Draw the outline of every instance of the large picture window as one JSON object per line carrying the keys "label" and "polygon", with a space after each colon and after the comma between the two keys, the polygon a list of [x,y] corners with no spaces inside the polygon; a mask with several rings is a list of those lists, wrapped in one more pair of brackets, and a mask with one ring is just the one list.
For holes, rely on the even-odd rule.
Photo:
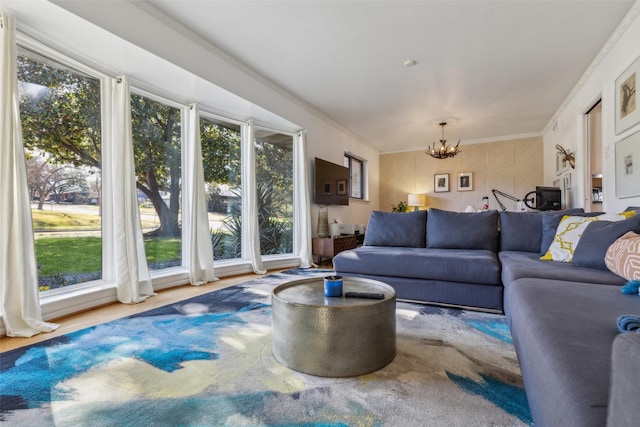
{"label": "large picture window", "polygon": [[364,164],[363,160],[357,158],[347,154],[344,154],[344,166],[349,168],[350,178],[350,197],[357,199],[364,199]]}
{"label": "large picture window", "polygon": [[32,204],[32,213],[35,242],[39,290],[46,291],[101,278],[101,250],[102,246],[100,205],[101,201],[101,145],[100,80],[30,52],[22,51],[17,60],[20,111],[27,166],[27,176]]}
{"label": "large picture window", "polygon": [[223,260],[241,258],[242,226],[241,217],[242,213],[241,192],[241,127],[237,125],[207,117],[201,117],[200,122],[201,141],[206,187],[207,207],[213,247],[214,259]]}
{"label": "large picture window", "polygon": [[[48,307],[49,298],[64,299],[90,308],[94,295],[99,296],[94,304],[102,304],[110,298],[118,268],[114,259],[115,223],[127,210],[113,193],[125,190],[106,181],[103,188],[104,158],[113,153],[111,144],[120,144],[110,136],[124,102],[113,103],[113,72],[94,69],[25,36],[18,53],[17,62],[20,112],[32,213],[39,289],[44,292],[43,307]],[[242,204],[243,199],[256,198],[261,253],[274,266],[293,266],[300,262],[294,251],[294,135],[270,130],[266,124],[258,128],[248,125],[252,118],[237,121],[200,110],[200,138],[211,243],[219,277],[250,271],[255,253],[246,249],[246,235],[255,218],[247,218],[247,210]],[[183,146],[181,118],[187,116],[187,106],[137,79],[138,85],[130,90],[131,127],[135,173],[139,219],[142,226],[146,259],[155,289],[185,284],[189,279],[193,260],[201,246],[189,244],[188,235],[182,233],[182,203],[194,203],[183,198],[183,194],[192,194],[191,181],[182,179],[184,150],[195,148],[195,143]],[[255,195],[243,194],[243,178],[256,182]],[[253,150],[256,166],[249,171],[242,162],[249,157],[244,149]],[[12,203],[11,197],[0,194],[3,203]],[[130,161],[128,152],[123,152],[124,158],[117,161]],[[81,285],[92,290],[76,292]],[[310,234],[303,225],[301,233]]]}
{"label": "large picture window", "polygon": [[147,260],[150,270],[157,270],[181,265],[182,256],[181,207],[181,110],[144,96],[131,94],[132,131],[139,211],[145,240],[145,248]]}
{"label": "large picture window", "polygon": [[293,137],[267,130],[257,129],[255,135],[257,196],[261,254],[264,255],[293,253]]}

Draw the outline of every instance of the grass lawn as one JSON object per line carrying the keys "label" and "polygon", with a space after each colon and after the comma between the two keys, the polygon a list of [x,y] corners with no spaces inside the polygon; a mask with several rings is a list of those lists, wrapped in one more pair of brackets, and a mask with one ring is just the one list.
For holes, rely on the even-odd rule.
{"label": "grass lawn", "polygon": [[[39,277],[84,273],[91,273],[101,270],[101,238],[97,237],[44,237],[35,240],[37,262],[39,269]],[[145,240],[145,248],[149,264],[169,262],[180,258],[181,252],[181,240],[176,238],[156,238]]]}
{"label": "grass lawn", "polygon": [[96,215],[77,213],[71,213],[55,211],[51,211],[32,209],[32,214],[34,231],[67,230],[100,230],[101,226],[101,217]]}

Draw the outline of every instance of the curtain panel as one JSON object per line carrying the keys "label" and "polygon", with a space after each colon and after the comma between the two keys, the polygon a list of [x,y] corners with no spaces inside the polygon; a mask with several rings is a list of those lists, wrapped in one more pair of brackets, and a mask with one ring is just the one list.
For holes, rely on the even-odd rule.
{"label": "curtain panel", "polygon": [[140,217],[137,200],[136,177],[134,161],[129,80],[127,76],[122,76],[116,79],[108,78],[109,94],[103,101],[109,105],[105,106],[110,110],[110,123],[103,127],[106,133],[103,148],[103,228],[114,237],[105,241],[111,262],[117,289],[117,300],[123,303],[139,303],[154,294],[146,257]]}
{"label": "curtain panel", "polygon": [[19,109],[16,62],[15,27],[14,19],[3,12],[0,17],[0,195],[0,309],[8,336],[21,337],[30,337],[41,332],[50,332],[57,329],[59,325],[43,322],[40,305],[34,237]]}
{"label": "curtain panel", "polygon": [[214,257],[208,216],[200,133],[199,105],[191,104],[186,113],[183,142],[185,141],[183,173],[185,197],[183,207],[183,231],[189,238],[190,251],[187,251],[190,282],[193,285],[200,285],[217,280],[214,273]]}
{"label": "curtain panel", "polygon": [[312,255],[312,240],[311,242],[312,229],[310,207],[310,192],[308,164],[306,145],[306,131],[301,131],[295,135],[294,140],[294,238],[294,251],[298,252],[300,259],[300,267],[304,268],[315,267]]}
{"label": "curtain panel", "polygon": [[255,167],[255,128],[251,120],[244,125],[244,130],[242,133],[242,154],[243,158],[242,165],[242,214],[243,224],[247,224],[243,229],[243,247],[242,249],[244,258],[248,256],[252,264],[253,270],[256,274],[266,274],[266,270],[263,265],[261,253],[257,198],[257,191]]}

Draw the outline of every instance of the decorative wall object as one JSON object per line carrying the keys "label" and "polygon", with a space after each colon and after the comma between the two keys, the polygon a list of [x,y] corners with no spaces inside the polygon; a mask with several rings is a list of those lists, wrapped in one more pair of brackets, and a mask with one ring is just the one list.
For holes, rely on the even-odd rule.
{"label": "decorative wall object", "polygon": [[615,109],[615,133],[619,134],[640,122],[640,106],[637,102],[637,93],[638,79],[640,76],[640,56],[615,80],[616,102]]}
{"label": "decorative wall object", "polygon": [[347,193],[347,181],[345,180],[338,180],[337,183],[337,191],[336,191],[338,195],[346,195]]}
{"label": "decorative wall object", "polygon": [[460,172],[462,173],[458,173],[458,182],[457,191],[472,191],[473,189],[473,173],[471,172]]}
{"label": "decorative wall object", "polygon": [[434,192],[438,193],[439,192],[448,192],[450,191],[449,180],[449,175],[450,174],[447,173],[443,174],[435,174],[434,177]]}
{"label": "decorative wall object", "polygon": [[615,148],[615,177],[616,197],[621,198],[640,196],[640,132],[637,132],[616,143]]}
{"label": "decorative wall object", "polygon": [[575,169],[575,155],[571,151],[567,150],[557,143],[555,147],[557,152],[561,156],[561,160],[563,163],[563,169],[566,169],[571,166],[571,169]]}

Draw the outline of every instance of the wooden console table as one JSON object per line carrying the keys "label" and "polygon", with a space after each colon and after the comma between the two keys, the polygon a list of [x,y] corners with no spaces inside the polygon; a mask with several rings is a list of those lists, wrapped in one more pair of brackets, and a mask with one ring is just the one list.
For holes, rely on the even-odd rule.
{"label": "wooden console table", "polygon": [[312,239],[312,255],[318,257],[318,263],[322,265],[322,259],[327,258],[330,260],[339,253],[345,250],[353,249],[357,247],[357,240],[356,235],[343,235],[345,236],[333,237],[317,237]]}

